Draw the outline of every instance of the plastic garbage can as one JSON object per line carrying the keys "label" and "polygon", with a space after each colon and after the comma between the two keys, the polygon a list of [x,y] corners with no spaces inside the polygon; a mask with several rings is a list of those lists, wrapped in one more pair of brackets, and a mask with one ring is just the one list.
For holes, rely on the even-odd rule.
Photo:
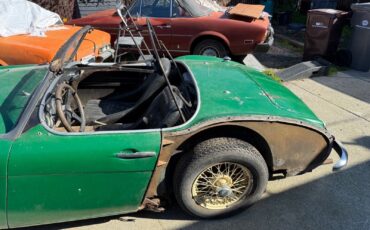
{"label": "plastic garbage can", "polygon": [[353,28],[352,38],[350,48],[352,55],[352,62],[351,67],[357,70],[364,71],[369,71],[370,67],[370,3],[362,3],[358,4],[352,4],[353,15],[351,20],[351,24]]}
{"label": "plastic garbage can", "polygon": [[337,0],[312,0],[311,7],[311,9],[335,9],[337,6]]}
{"label": "plastic garbage can", "polygon": [[339,43],[343,27],[347,14],[347,12],[331,9],[317,9],[308,11],[308,16],[307,20],[305,40],[304,53],[304,60],[310,60],[319,57],[324,57],[330,60],[334,59]]}

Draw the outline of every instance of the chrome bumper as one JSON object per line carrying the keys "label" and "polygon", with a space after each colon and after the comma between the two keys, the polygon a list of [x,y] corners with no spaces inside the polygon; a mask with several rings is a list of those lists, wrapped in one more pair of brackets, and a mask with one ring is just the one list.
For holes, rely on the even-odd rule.
{"label": "chrome bumper", "polygon": [[265,53],[268,52],[268,51],[273,44],[274,42],[274,33],[275,33],[273,28],[270,24],[268,31],[269,29],[268,35],[266,39],[263,43],[257,45],[254,51],[257,52],[261,53]]}
{"label": "chrome bumper", "polygon": [[341,159],[337,162],[335,164],[333,167],[333,171],[337,171],[341,169],[347,165],[348,161],[348,153],[346,149],[344,148],[343,144],[336,140],[334,140],[333,145],[334,150],[336,151],[340,158]]}
{"label": "chrome bumper", "polygon": [[99,54],[98,57],[100,57],[103,61],[111,57],[114,57],[115,52],[112,48],[108,48],[110,49],[107,49]]}

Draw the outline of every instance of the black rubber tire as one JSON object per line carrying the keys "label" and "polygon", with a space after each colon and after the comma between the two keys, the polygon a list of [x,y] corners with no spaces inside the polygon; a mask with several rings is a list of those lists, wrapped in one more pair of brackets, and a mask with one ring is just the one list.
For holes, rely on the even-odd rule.
{"label": "black rubber tire", "polygon": [[[181,157],[174,173],[174,194],[178,203],[183,210],[194,216],[201,218],[214,218],[232,215],[238,211],[251,205],[260,199],[266,188],[269,176],[267,165],[264,159],[255,147],[248,143],[234,138],[214,138],[202,142],[195,146],[192,152],[190,152]],[[205,208],[197,204],[192,197],[191,189],[194,181],[200,173],[212,165],[223,162],[231,162],[240,164],[247,167],[253,175],[253,187],[250,193],[241,200],[233,205],[227,208],[219,210]]]}
{"label": "black rubber tire", "polygon": [[222,58],[226,56],[228,56],[228,51],[227,49],[221,42],[214,39],[207,39],[200,41],[195,47],[193,53],[193,54],[198,55],[204,55],[203,53],[205,49],[210,48],[216,51],[217,53],[217,57]]}

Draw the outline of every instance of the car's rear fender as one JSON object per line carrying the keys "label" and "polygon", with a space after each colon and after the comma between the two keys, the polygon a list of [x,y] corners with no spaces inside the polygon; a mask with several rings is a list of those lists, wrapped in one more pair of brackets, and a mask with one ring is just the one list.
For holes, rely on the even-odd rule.
{"label": "car's rear fender", "polygon": [[251,117],[231,117],[214,119],[200,123],[193,127],[182,131],[171,132],[171,130],[164,130],[163,134],[162,147],[158,162],[146,195],[147,198],[159,196],[166,191],[166,187],[162,186],[169,182],[164,181],[167,175],[172,175],[168,171],[176,165],[177,156],[191,153],[190,149],[200,142],[207,139],[217,137],[231,137],[240,139],[248,142],[255,146],[261,153],[265,160],[270,170],[270,174],[281,173],[291,176],[310,171],[323,163],[327,158],[333,147],[334,137],[325,130],[302,122],[287,118],[264,116],[253,116]]}

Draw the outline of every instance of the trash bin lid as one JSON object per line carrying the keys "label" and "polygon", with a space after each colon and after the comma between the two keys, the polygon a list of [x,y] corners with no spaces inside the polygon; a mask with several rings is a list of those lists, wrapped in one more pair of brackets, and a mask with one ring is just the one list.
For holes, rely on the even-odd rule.
{"label": "trash bin lid", "polygon": [[333,9],[313,9],[315,10],[310,10],[309,9],[308,14],[312,15],[311,14],[319,15],[317,14],[323,15],[327,15],[333,17],[339,17],[347,15],[347,12]]}
{"label": "trash bin lid", "polygon": [[369,11],[370,13],[370,3],[355,3],[351,5],[351,9],[354,11]]}

